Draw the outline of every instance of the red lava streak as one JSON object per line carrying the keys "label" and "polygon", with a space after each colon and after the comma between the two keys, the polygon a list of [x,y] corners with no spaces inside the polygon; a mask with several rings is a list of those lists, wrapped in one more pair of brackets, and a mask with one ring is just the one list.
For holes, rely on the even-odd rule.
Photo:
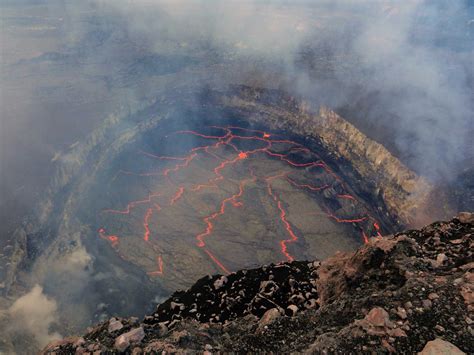
{"label": "red lava streak", "polygon": [[158,255],[157,260],[158,269],[154,271],[148,272],[148,275],[152,276],[161,275],[163,274],[163,261],[161,256],[159,256]]}
{"label": "red lava streak", "polygon": [[174,205],[182,196],[184,192],[184,187],[179,187],[177,191],[170,201],[170,205]]}
{"label": "red lava streak", "polygon": [[146,241],[149,241],[150,233],[149,224],[149,220],[152,214],[153,210],[152,208],[148,208],[144,218],[144,228],[145,230],[143,239]]}
{"label": "red lava streak", "polygon": [[231,203],[234,207],[238,207],[242,206],[242,203],[236,200],[243,195],[244,189],[244,185],[246,181],[241,181],[239,185],[239,192],[225,199],[221,202],[219,210],[204,218],[203,220],[207,226],[205,232],[201,233],[196,236],[197,244],[198,247],[205,247],[204,238],[210,235],[214,228],[214,224],[211,222],[219,216],[223,215],[225,212],[226,204]]}
{"label": "red lava streak", "polygon": [[130,214],[131,210],[137,206],[141,204],[147,204],[151,202],[152,198],[160,196],[160,194],[155,193],[151,193],[146,199],[134,201],[130,202],[127,206],[125,210],[117,210],[109,209],[103,210],[104,213],[123,214]]}
{"label": "red lava streak", "polygon": [[380,227],[378,223],[376,222],[374,222],[373,225],[376,231],[377,235],[377,237],[381,238],[382,236],[380,232]]}
{"label": "red lava streak", "polygon": [[280,212],[279,217],[281,221],[284,225],[287,232],[290,237],[289,239],[281,240],[280,245],[281,251],[288,261],[293,261],[294,257],[290,255],[287,248],[287,244],[295,242],[299,239],[294,232],[290,223],[287,221],[286,216],[287,214],[283,206],[281,201],[273,191],[271,185],[271,181],[283,177],[287,177],[287,174],[278,174],[280,175],[271,176],[266,178],[267,188],[268,193],[277,204],[277,207]]}
{"label": "red lava streak", "polygon": [[230,274],[230,271],[214,256],[209,250],[205,249],[204,250],[211,259],[224,273],[229,274]]}
{"label": "red lava streak", "polygon": [[[190,130],[178,131],[171,135],[192,135],[198,139],[212,141],[210,144],[192,148],[186,156],[162,156],[139,150],[140,154],[148,158],[160,160],[165,164],[176,164],[166,167],[162,171],[135,172],[120,170],[120,174],[126,175],[163,178],[168,185],[164,190],[150,193],[146,198],[130,202],[122,209],[106,209],[101,212],[108,214],[141,216],[144,231],[142,239],[155,255],[157,269],[147,273],[151,276],[159,276],[163,274],[163,261],[160,250],[156,244],[160,239],[159,230],[153,230],[153,219],[165,208],[176,208],[185,193],[191,198],[192,194],[204,189],[220,189],[219,183],[225,181],[234,185],[234,192],[228,192],[216,206],[209,206],[212,212],[202,217],[203,230],[195,236],[196,246],[205,253],[218,269],[225,273],[229,273],[229,269],[210,251],[206,242],[214,232],[216,222],[232,207],[239,208],[244,206],[243,198],[246,186],[251,183],[258,186],[260,182],[265,182],[267,194],[273,202],[278,221],[284,229],[285,236],[278,242],[281,252],[286,260],[293,261],[294,257],[290,254],[289,245],[298,242],[298,237],[293,226],[288,219],[288,212],[282,199],[272,186],[273,180],[278,180],[294,188],[304,190],[316,196],[326,193],[326,190],[333,187],[333,183],[323,183],[319,186],[288,177],[293,172],[282,172],[269,176],[256,176],[250,168],[250,177],[245,177],[240,180],[227,179],[223,174],[224,170],[260,154],[279,160],[298,171],[310,172],[314,169],[328,174],[339,189],[339,193],[332,195],[341,203],[360,203],[347,189],[338,176],[313,152],[294,141],[282,139],[275,139],[267,132],[231,126],[227,127],[211,126],[212,130],[222,130],[222,135],[206,134]],[[215,165],[208,170],[214,175],[207,182],[176,186],[175,175],[188,168],[193,161],[203,158],[215,160]],[[369,214],[355,218],[338,217],[327,208],[325,215],[338,223],[352,223],[361,233],[363,242],[367,243],[370,236],[382,237],[379,225]],[[108,235],[102,226],[98,231],[100,238],[108,241],[116,250],[120,249],[118,235]],[[297,153],[307,158],[302,161],[291,157]],[[239,145],[255,144],[252,149],[244,150]],[[274,145],[284,145],[285,154],[278,151]],[[225,158],[221,155],[223,149],[227,149]],[[310,212],[306,214],[321,214],[321,212]],[[364,225],[372,226],[368,230]],[[232,153],[229,158],[229,148]],[[308,156],[315,158],[308,160]],[[217,190],[222,192],[228,190]]]}
{"label": "red lava streak", "polygon": [[282,222],[283,222],[288,233],[291,238],[289,239],[284,240],[280,241],[281,249],[282,253],[285,255],[288,260],[289,261],[293,261],[294,259],[289,253],[287,250],[287,244],[290,243],[295,242],[299,239],[298,238],[293,231],[293,230],[289,222],[287,221],[286,216],[286,212],[282,206],[282,202],[278,200],[277,206],[278,204],[278,208],[280,211],[280,218]]}
{"label": "red lava streak", "polygon": [[107,240],[111,243],[112,247],[116,247],[117,246],[119,241],[119,237],[115,235],[107,235],[105,234],[106,232],[104,228],[100,228],[98,232],[99,232],[99,236],[103,239]]}

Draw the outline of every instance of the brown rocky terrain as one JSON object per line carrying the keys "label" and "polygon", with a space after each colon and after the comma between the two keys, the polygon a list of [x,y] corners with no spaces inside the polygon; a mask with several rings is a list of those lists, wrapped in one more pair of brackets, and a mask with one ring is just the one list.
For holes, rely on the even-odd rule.
{"label": "brown rocky terrain", "polygon": [[135,318],[113,318],[90,329],[81,337],[71,337],[51,344],[44,349],[43,354],[160,353],[262,352],[355,353],[367,352],[380,353],[472,353],[474,349],[474,260],[473,255],[474,213],[462,213],[450,221],[433,223],[419,230],[411,230],[388,237],[373,239],[353,253],[339,253],[324,261],[282,263],[251,270],[242,270],[227,276],[209,276],[200,280],[187,291],[179,291],[157,307],[156,311],[142,320]]}

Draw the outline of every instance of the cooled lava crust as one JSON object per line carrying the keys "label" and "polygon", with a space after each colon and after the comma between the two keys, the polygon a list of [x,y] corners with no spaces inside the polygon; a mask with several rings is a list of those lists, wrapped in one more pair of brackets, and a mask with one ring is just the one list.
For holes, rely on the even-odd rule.
{"label": "cooled lava crust", "polygon": [[106,184],[93,194],[103,205],[108,204],[115,207],[101,209],[98,214],[98,237],[108,242],[123,260],[143,267],[150,277],[160,277],[172,283],[176,279],[189,279],[199,265],[199,272],[228,274],[236,268],[276,261],[285,261],[326,256],[338,249],[349,250],[361,243],[366,243],[371,236],[381,237],[381,229],[378,221],[364,204],[318,154],[300,143],[277,133],[238,126],[224,126],[206,125],[197,130],[190,129],[167,132],[135,145],[120,156],[120,161],[111,164],[120,168]]}

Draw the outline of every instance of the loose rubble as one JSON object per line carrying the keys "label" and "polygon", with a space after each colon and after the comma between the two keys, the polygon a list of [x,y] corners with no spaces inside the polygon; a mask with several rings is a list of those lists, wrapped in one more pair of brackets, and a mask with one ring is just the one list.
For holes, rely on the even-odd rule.
{"label": "loose rubble", "polygon": [[472,353],[474,349],[474,214],[464,213],[448,222],[436,222],[420,230],[414,230],[381,239],[374,239],[353,253],[338,254],[320,263],[298,261],[239,271],[226,276],[208,276],[198,281],[190,290],[177,292],[157,307],[156,311],[139,322],[136,318],[113,318],[92,328],[82,337],[71,337],[50,344],[43,350],[43,354],[165,353],[188,352],[204,353],[225,352],[297,352],[316,353],[351,352],[440,354],[445,353]]}

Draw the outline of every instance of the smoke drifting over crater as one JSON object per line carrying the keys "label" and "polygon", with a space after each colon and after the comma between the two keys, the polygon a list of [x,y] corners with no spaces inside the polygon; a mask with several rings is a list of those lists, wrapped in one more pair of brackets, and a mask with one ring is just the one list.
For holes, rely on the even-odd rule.
{"label": "smoke drifting over crater", "polygon": [[[111,112],[135,111],[146,100],[153,100],[159,90],[152,79],[159,76],[165,80],[168,74],[182,72],[168,85],[186,87],[191,84],[221,86],[242,82],[285,88],[289,92],[307,99],[314,107],[325,104],[339,111],[367,134],[384,144],[414,170],[435,180],[452,178],[467,165],[472,165],[472,146],[469,138],[473,132],[473,8],[469,1],[442,3],[427,1],[183,1],[110,1],[106,0],[72,1],[41,0],[5,3],[3,40],[5,49],[2,59],[2,121],[1,135],[2,193],[7,197],[2,205],[2,213],[6,213],[6,205],[11,202],[25,208],[30,202],[24,200],[40,193],[31,187],[47,183],[50,159],[82,137]],[[34,4],[41,9],[28,18],[27,27],[14,22],[15,17],[25,4]],[[31,180],[31,168],[41,172]],[[36,39],[31,44],[25,33]]]}
{"label": "smoke drifting over crater", "polygon": [[[473,129],[472,121],[473,105],[472,70],[473,46],[473,7],[467,2],[442,3],[427,1],[296,1],[142,1],[103,1],[89,2],[100,22],[99,28],[109,30],[112,26],[109,21],[117,25],[110,37],[103,42],[105,46],[122,36],[146,52],[161,53],[171,50],[191,48],[199,50],[206,46],[207,60],[234,61],[245,61],[246,66],[239,74],[243,76],[279,74],[275,81],[293,93],[307,98],[315,105],[323,103],[352,112],[348,115],[379,140],[387,139],[389,146],[417,171],[433,179],[448,178],[453,174],[452,169],[458,169],[466,164],[466,158],[472,159],[472,146],[468,146]],[[88,27],[75,28],[78,39],[91,32]],[[383,137],[376,136],[382,128],[391,131]],[[222,78],[222,84],[230,84],[232,79]],[[68,13],[82,13],[73,7]],[[98,56],[107,55],[107,51],[99,51]]]}
{"label": "smoke drifting over crater", "polygon": [[[411,169],[435,183],[451,181],[463,170],[474,167],[473,128],[473,28],[474,6],[468,1],[440,3],[426,0],[400,1],[274,1],[96,0],[80,1],[4,1],[2,38],[6,49],[1,68],[0,197],[0,246],[20,245],[21,255],[34,261],[19,265],[27,270],[26,282],[14,290],[23,296],[6,308],[18,321],[18,327],[30,331],[33,325],[22,318],[28,303],[41,305],[42,327],[35,328],[39,344],[58,336],[48,328],[58,320],[57,311],[78,329],[88,322],[119,312],[130,314],[137,311],[126,293],[131,284],[143,286],[140,302],[163,296],[152,287],[145,289],[146,275],[139,267],[130,266],[125,276],[118,265],[124,253],[115,254],[100,243],[109,237],[97,224],[95,212],[101,208],[125,208],[126,204],[116,196],[108,176],[126,144],[145,143],[140,148],[156,148],[145,132],[155,132],[157,137],[163,128],[155,127],[159,114],[167,119],[168,128],[187,129],[189,116],[196,129],[208,112],[213,92],[230,92],[237,86],[279,90],[289,97],[297,97],[302,112],[317,112],[320,105],[329,106],[372,139],[381,143]],[[185,148],[203,139],[190,137],[193,142],[180,145],[176,139],[172,148],[160,146],[160,154],[174,153],[178,161]],[[149,186],[142,183],[121,188],[138,201]],[[12,231],[21,223],[24,229],[22,241],[11,240]],[[262,107],[279,107],[281,96],[260,102]],[[140,252],[129,247],[126,262],[140,260]],[[83,190],[104,200],[81,201]],[[380,235],[378,227],[371,222],[368,226],[373,236]],[[195,199],[193,209],[202,213],[201,199]],[[267,139],[265,131],[257,131],[257,142]],[[246,104],[261,95],[251,90]],[[92,177],[99,177],[104,186],[93,186]],[[351,195],[340,192],[340,198],[352,203]],[[232,160],[232,155],[225,151],[218,159]],[[170,219],[170,231],[177,216],[190,215],[186,211]],[[103,302],[103,294],[112,295],[110,305]],[[130,157],[132,168],[139,165],[139,159]],[[223,126],[235,119],[222,116]],[[100,163],[109,164],[104,172],[99,171]],[[0,275],[7,274],[11,267],[0,269]],[[123,277],[123,285],[110,281]],[[221,125],[214,116],[209,122]],[[175,286],[184,280],[176,276]],[[37,220],[48,225],[36,227]],[[31,212],[36,218],[23,218]],[[342,221],[353,221],[355,214]],[[331,221],[340,219],[329,213]]]}
{"label": "smoke drifting over crater", "polygon": [[15,336],[16,332],[18,337],[27,336],[33,336],[40,347],[45,346],[48,342],[59,339],[61,336],[59,333],[50,331],[50,327],[57,319],[57,305],[55,300],[47,297],[43,292],[43,288],[36,284],[28,293],[17,299],[8,311],[10,317],[8,325],[4,332],[3,336]]}

